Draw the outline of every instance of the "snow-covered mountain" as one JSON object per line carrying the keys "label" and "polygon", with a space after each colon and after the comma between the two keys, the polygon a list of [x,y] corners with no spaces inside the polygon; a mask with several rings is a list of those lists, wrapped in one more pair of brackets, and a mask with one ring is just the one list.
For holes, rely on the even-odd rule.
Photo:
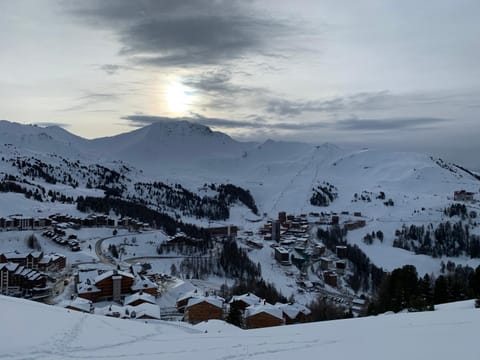
{"label": "snow-covered mountain", "polygon": [[350,359],[357,358],[379,360],[431,359],[444,360],[455,358],[473,360],[478,358],[476,338],[480,322],[480,314],[471,301],[440,305],[435,312],[409,313],[268,328],[255,330],[242,330],[222,322],[215,320],[193,326],[169,322],[149,320],[148,323],[131,321],[86,314],[18,299],[0,296],[3,325],[0,329],[0,346],[2,350],[2,357],[10,359],[74,359],[97,358],[150,359],[263,359],[288,360],[294,358],[312,359],[321,356],[327,358]]}
{"label": "snow-covered mountain", "polygon": [[[327,212],[360,212],[366,221],[365,228],[349,232],[348,241],[361,247],[375,263],[388,270],[412,262],[423,272],[438,271],[440,260],[392,247],[396,231],[404,225],[433,225],[449,220],[458,221],[445,216],[444,209],[452,204],[454,192],[460,190],[477,193],[480,183],[475,175],[456,166],[425,154],[371,150],[348,151],[331,144],[319,145],[269,140],[261,144],[239,142],[224,134],[212,131],[208,127],[183,121],[156,123],[131,132],[107,138],[89,140],[76,136],[61,128],[24,125],[0,121],[0,175],[10,177],[32,195],[36,193],[44,200],[52,200],[47,190],[54,190],[54,200],[63,195],[74,200],[80,195],[101,196],[104,190],[119,195],[124,199],[139,201],[156,210],[180,217],[185,221],[205,226],[209,219],[254,229],[247,219],[276,218],[279,211],[295,214]],[[250,193],[258,209],[258,217],[252,214],[253,207],[228,194],[229,202],[219,192],[219,184],[231,184]],[[379,230],[385,233],[385,241],[366,245],[363,240],[365,234]],[[317,203],[325,195],[324,188],[329,188],[331,199],[326,203]],[[476,211],[477,204],[468,204],[468,211]],[[480,233],[472,221],[472,234]],[[461,262],[475,264],[465,257]]]}
{"label": "snow-covered mountain", "polygon": [[165,121],[152,124],[130,132],[111,137],[96,139],[91,142],[92,148],[109,159],[122,159],[130,162],[147,170],[161,171],[165,167],[169,167],[179,162],[183,165],[194,165],[200,161],[214,158],[239,157],[243,151],[251,146],[251,143],[242,143],[234,140],[226,134],[215,132],[205,126],[184,121]]}

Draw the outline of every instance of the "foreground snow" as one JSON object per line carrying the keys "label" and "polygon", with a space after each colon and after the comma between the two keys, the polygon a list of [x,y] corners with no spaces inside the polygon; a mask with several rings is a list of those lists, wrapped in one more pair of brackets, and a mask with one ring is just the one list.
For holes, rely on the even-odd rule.
{"label": "foreground snow", "polygon": [[216,321],[191,327],[183,324],[151,321],[147,323],[116,319],[84,314],[12,298],[0,297],[3,325],[0,331],[1,358],[16,359],[100,359],[104,358],[147,359],[271,359],[279,360],[297,358],[310,359],[317,358],[354,359],[434,359],[438,360],[455,358],[478,359],[476,341],[480,320],[480,311],[474,309],[472,301],[439,306],[436,312],[402,314],[337,321],[246,331],[242,331]]}

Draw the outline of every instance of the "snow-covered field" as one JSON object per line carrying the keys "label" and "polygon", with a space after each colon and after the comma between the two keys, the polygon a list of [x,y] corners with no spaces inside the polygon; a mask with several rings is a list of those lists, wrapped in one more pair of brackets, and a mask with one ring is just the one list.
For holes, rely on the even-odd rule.
{"label": "snow-covered field", "polygon": [[329,358],[342,359],[399,360],[428,359],[445,360],[455,359],[478,360],[477,335],[480,324],[480,310],[474,309],[472,301],[442,305],[434,312],[400,314],[269,328],[254,330],[241,330],[219,321],[213,321],[192,326],[184,324],[158,321],[129,321],[75,312],[18,299],[0,296],[0,307],[2,311],[2,325],[0,331],[1,358],[10,359],[52,360],[59,359],[166,359],[171,360],[190,359],[270,359],[279,360]]}

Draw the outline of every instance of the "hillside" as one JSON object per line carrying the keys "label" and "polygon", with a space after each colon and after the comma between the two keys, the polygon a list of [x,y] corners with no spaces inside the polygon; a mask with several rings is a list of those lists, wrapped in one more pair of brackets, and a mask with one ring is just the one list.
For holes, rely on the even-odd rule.
{"label": "hillside", "polygon": [[[298,277],[302,271],[312,282],[324,282],[316,259],[310,268],[279,265],[272,255],[271,243],[258,232],[271,219],[276,219],[282,210],[293,216],[305,215],[303,219],[308,223],[306,255],[320,241],[316,235],[317,229],[328,229],[328,221],[321,225],[321,213],[330,218],[333,213],[339,214],[341,224],[361,219],[365,224],[345,234],[345,241],[360,248],[375,265],[389,271],[407,264],[414,264],[421,275],[427,273],[440,274],[442,265],[449,262],[475,267],[480,264],[479,254],[473,255],[469,244],[475,244],[480,233],[477,221],[479,180],[470,173],[437,158],[424,154],[363,149],[356,151],[342,149],[332,144],[317,145],[269,140],[263,143],[243,143],[201,125],[181,121],[156,123],[131,132],[107,138],[88,140],[77,137],[60,128],[23,125],[1,121],[0,138],[4,143],[0,150],[0,175],[2,215],[47,216],[57,213],[86,217],[90,212],[103,212],[118,218],[128,216],[147,222],[155,218],[169,216],[169,231],[175,231],[175,220],[201,227],[233,225],[239,228],[238,244],[247,250],[251,261],[262,264],[262,276],[288,296],[293,294],[306,304],[316,293],[296,294]],[[420,248],[419,238],[398,242],[398,231],[413,225],[426,228],[433,234],[437,227],[448,222],[468,226],[468,236],[461,241],[468,243],[450,242],[433,252],[433,246]],[[455,201],[452,194],[459,190],[475,193],[471,202]],[[454,204],[465,205],[465,214],[448,216],[445,211]],[[284,238],[292,253],[306,259],[294,249],[297,239]],[[382,232],[382,239],[365,239],[369,234]],[[351,292],[342,281],[339,286],[342,291]],[[354,270],[348,264],[345,278]]]}
{"label": "hillside", "polygon": [[115,358],[138,359],[267,359],[286,360],[295,357],[310,359],[320,356],[328,358],[349,359],[358,357],[378,360],[430,359],[445,360],[458,357],[468,360],[478,358],[476,343],[477,330],[480,325],[480,314],[471,301],[441,305],[436,311],[423,313],[407,313],[348,320],[343,320],[255,330],[239,330],[217,321],[191,326],[158,321],[139,322],[122,320],[93,315],[87,315],[17,299],[0,296],[3,325],[0,331],[0,342],[3,357],[11,359],[53,359]]}

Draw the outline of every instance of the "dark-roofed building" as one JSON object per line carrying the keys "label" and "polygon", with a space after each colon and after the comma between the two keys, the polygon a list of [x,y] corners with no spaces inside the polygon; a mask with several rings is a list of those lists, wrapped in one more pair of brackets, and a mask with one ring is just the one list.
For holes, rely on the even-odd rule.
{"label": "dark-roofed building", "polygon": [[267,304],[258,304],[250,306],[246,309],[245,314],[245,324],[247,329],[261,328],[268,327],[284,325],[285,323],[282,310],[270,304],[266,303]]}
{"label": "dark-roofed building", "polygon": [[241,311],[244,312],[246,308],[252,305],[259,304],[260,304],[262,300],[259,297],[252,293],[245,293],[247,294],[233,296],[229,303],[230,307]]}
{"label": "dark-roofed building", "polygon": [[205,297],[194,297],[189,299],[187,305],[185,306],[184,321],[194,324],[204,321],[207,321],[212,319],[216,319],[220,320],[224,318],[224,311],[223,309],[224,299],[216,296],[207,296]]}

